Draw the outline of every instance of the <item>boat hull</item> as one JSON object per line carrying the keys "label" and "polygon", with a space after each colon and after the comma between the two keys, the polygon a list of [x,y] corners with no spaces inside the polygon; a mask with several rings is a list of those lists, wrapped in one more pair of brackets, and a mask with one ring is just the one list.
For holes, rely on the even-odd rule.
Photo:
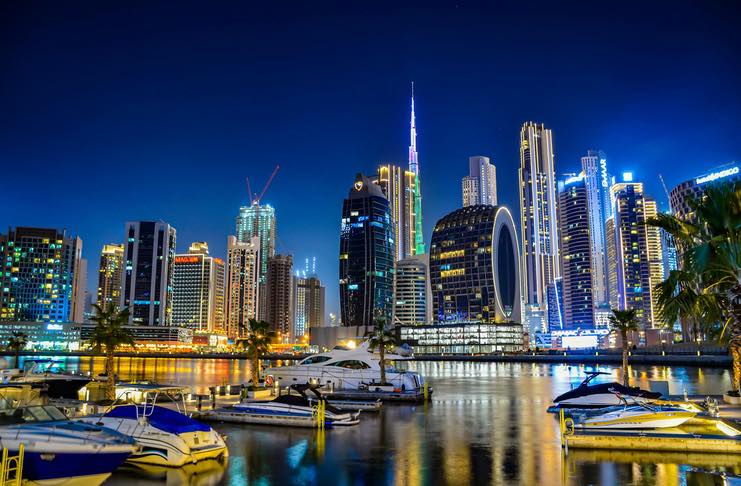
{"label": "boat hull", "polygon": [[649,429],[678,427],[696,415],[695,413],[683,411],[675,411],[671,412],[663,412],[620,415],[622,414],[608,414],[585,420],[581,426],[585,428],[616,429]]}
{"label": "boat hull", "polygon": [[[75,481],[84,481],[78,484],[100,484],[118,467],[129,457],[131,451],[102,452],[96,453],[92,451],[84,453],[53,453],[36,451],[25,449],[23,463],[23,478],[41,484],[71,484]],[[14,455],[19,452],[11,450],[9,455]],[[98,483],[94,483],[97,477],[102,477]]]}

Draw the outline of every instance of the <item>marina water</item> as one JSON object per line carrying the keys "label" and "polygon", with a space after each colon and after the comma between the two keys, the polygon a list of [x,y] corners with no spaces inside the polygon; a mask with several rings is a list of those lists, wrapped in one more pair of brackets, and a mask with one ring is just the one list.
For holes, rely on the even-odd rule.
{"label": "marina water", "polygon": [[[618,451],[571,451],[564,457],[560,445],[557,418],[545,412],[554,397],[579,384],[589,366],[512,363],[408,362],[403,366],[423,373],[434,389],[433,403],[413,405],[386,404],[380,414],[362,414],[359,427],[321,431],[263,426],[215,424],[215,428],[226,435],[231,457],[225,467],[141,470],[129,467],[116,472],[105,484],[118,485],[138,484],[303,485],[411,485],[439,484],[460,485],[627,485],[720,484],[722,471],[741,475],[741,466],[736,456]],[[208,393],[208,386],[244,383],[250,378],[250,364],[245,360],[180,359],[174,358],[120,358],[115,368],[121,380],[138,379],[190,386],[198,393]],[[671,394],[719,394],[731,386],[728,370],[713,368],[679,367],[631,367],[632,383],[649,389],[649,380],[667,380]],[[63,358],[69,371],[103,373],[103,358]],[[614,366],[601,366],[600,370],[615,371]]]}

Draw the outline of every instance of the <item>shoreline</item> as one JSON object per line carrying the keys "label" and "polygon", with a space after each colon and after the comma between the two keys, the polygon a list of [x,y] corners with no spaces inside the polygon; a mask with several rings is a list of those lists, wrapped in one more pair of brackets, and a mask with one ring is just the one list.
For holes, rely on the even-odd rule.
{"label": "shoreline", "polygon": [[[578,354],[547,354],[487,355],[417,355],[411,361],[429,361],[448,362],[452,361],[469,362],[537,363],[558,364],[622,364],[622,356],[618,353],[608,353],[596,355]],[[636,365],[683,366],[698,366],[727,368],[731,366],[731,359],[729,355],[709,354],[698,356],[691,354],[669,354],[665,355],[635,354],[629,357],[629,363]],[[127,358],[210,359],[236,359],[245,360],[250,359],[243,353],[181,353],[139,352],[119,352],[116,357]],[[20,357],[104,357],[103,354],[86,351],[22,351]],[[280,360],[301,360],[309,354],[300,355],[263,355],[260,359],[273,361]],[[0,352],[0,356],[13,359],[14,353]]]}

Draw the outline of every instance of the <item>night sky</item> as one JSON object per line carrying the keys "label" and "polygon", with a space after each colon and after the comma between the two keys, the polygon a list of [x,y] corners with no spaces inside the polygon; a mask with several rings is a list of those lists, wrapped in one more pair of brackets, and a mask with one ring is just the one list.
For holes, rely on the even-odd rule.
{"label": "night sky", "polygon": [[579,158],[589,147],[606,151],[611,173],[633,170],[665,209],[668,205],[657,176],[661,172],[670,186],[739,157],[741,94],[740,38],[738,2],[558,2],[502,7],[467,2],[397,6],[396,2],[263,2],[255,6],[244,2],[34,2],[18,0],[0,4],[0,165],[2,173],[0,232],[9,226],[63,227],[84,239],[83,256],[90,260],[90,289],[96,289],[99,248],[105,243],[123,241],[125,220],[163,219],[177,228],[178,251],[185,251],[191,241],[207,240],[214,255],[223,257],[239,206],[248,202],[244,176],[249,176],[255,191],[261,188],[277,163],[282,167],[263,200],[277,208],[278,250],[300,260],[315,255],[327,290],[327,312],[338,311],[338,239],[342,202],[358,171],[372,173],[380,162],[407,163],[410,82],[415,81],[419,150],[426,243],[436,220],[460,205],[460,179],[467,171],[467,156],[488,155],[497,166],[499,201],[518,211],[519,128],[524,121],[544,122],[553,132],[557,173],[579,170]]}

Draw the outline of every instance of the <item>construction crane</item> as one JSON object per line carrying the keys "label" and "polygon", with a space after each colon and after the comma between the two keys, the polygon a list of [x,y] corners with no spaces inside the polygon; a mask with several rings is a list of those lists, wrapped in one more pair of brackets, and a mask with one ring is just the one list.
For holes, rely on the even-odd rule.
{"label": "construction crane", "polygon": [[249,177],[246,177],[246,181],[248,193],[248,196],[251,204],[258,204],[266,192],[268,188],[272,182],[280,167],[281,166],[277,165],[276,166],[265,185],[260,194],[252,193]]}
{"label": "construction crane", "polygon": [[666,195],[668,204],[669,204],[669,211],[671,214],[671,201],[669,192],[667,186],[661,173],[660,174],[659,172],[658,177],[662,185],[664,191]]}

